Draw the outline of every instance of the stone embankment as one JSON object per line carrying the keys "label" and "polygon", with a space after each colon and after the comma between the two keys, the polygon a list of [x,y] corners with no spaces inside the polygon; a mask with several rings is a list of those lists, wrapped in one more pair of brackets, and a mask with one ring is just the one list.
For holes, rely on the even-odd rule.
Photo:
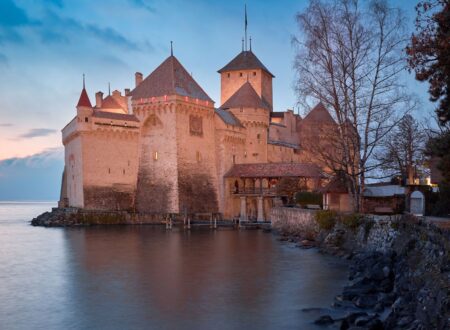
{"label": "stone embankment", "polygon": [[[350,259],[349,283],[332,303],[333,313],[321,316],[315,323],[342,329],[450,329],[450,308],[449,281],[450,277],[449,232],[411,216],[383,217],[366,217],[354,222],[346,223],[338,219],[334,220],[332,228],[326,229],[320,227],[315,220],[314,212],[296,209],[278,210],[273,213],[274,228],[281,235],[280,239],[295,242],[301,247],[317,246],[321,251]],[[301,214],[296,225],[295,213]],[[288,215],[283,220],[282,215]]]}
{"label": "stone embankment", "polygon": [[108,212],[106,211],[90,211],[74,208],[55,208],[50,212],[46,212],[33,219],[30,223],[34,226],[56,227],[77,226],[102,225],[149,224],[163,224],[164,220],[160,214],[139,214],[123,211]]}

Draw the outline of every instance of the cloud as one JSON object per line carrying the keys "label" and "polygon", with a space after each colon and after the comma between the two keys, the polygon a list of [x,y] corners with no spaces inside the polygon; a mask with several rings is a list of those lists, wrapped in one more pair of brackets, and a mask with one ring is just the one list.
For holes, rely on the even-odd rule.
{"label": "cloud", "polygon": [[30,19],[24,10],[16,5],[12,0],[0,0],[0,26],[5,27],[12,27],[28,25],[34,23],[34,21]]}
{"label": "cloud", "polygon": [[0,53],[0,64],[4,64],[8,63],[8,59],[5,54]]}
{"label": "cloud", "polygon": [[[50,0],[53,5],[61,9],[56,11],[48,7],[44,7],[41,16],[37,18],[30,17],[23,9],[19,7],[10,0],[0,0],[0,44],[11,43],[25,43],[32,39],[33,34],[38,36],[42,43],[63,44],[71,44],[79,46],[79,38],[83,38],[83,43],[90,39],[94,39],[99,40],[105,43],[126,49],[138,51],[144,48],[148,50],[148,41],[141,45],[137,42],[130,39],[112,27],[103,27],[95,23],[85,23],[75,18],[70,17],[71,13],[64,13],[62,1],[54,0]],[[145,7],[151,8],[142,0],[133,0]],[[30,31],[25,31],[19,27],[32,27]]]}
{"label": "cloud", "polygon": [[0,127],[12,127],[13,125],[14,124],[8,123],[0,123]]}
{"label": "cloud", "polygon": [[154,11],[155,13],[155,8],[148,2],[150,1],[142,0],[130,0],[131,3],[138,7],[143,8],[153,13]]}
{"label": "cloud", "polygon": [[58,131],[54,129],[38,128],[36,129],[32,129],[27,132],[23,134],[19,135],[19,139],[31,138],[47,136],[56,132]]}
{"label": "cloud", "polygon": [[57,200],[58,198],[61,181],[61,177],[64,166],[64,151],[62,147],[47,149],[39,153],[27,157],[6,159],[0,161],[0,200]]}

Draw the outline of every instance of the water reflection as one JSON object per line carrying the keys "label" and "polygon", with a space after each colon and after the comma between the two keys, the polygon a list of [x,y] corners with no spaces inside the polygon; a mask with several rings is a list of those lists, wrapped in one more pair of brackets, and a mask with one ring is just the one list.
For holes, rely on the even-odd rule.
{"label": "water reflection", "polygon": [[[163,229],[152,227],[112,227],[71,230],[66,230],[67,251],[73,265],[70,298],[76,308],[76,314],[84,316],[78,325],[111,328],[128,326],[141,327],[152,324],[159,328],[199,328],[203,329],[258,328],[296,327],[305,321],[305,315],[298,311],[303,307],[309,307],[326,296],[328,305],[335,287],[334,279],[337,265],[328,264],[322,257],[311,251],[302,251],[281,245],[269,235],[261,232],[211,231],[176,231],[168,232]],[[338,276],[342,276],[342,265],[338,269]]]}
{"label": "water reflection", "polygon": [[146,226],[135,227],[79,228],[71,229],[31,227],[26,221],[51,205],[0,205],[0,329],[242,329],[312,329],[314,316],[300,311],[307,307],[327,307],[344,284],[346,269],[340,261],[321,255],[314,250],[302,251],[289,244],[279,243],[272,235],[257,231],[207,230],[180,231]]}

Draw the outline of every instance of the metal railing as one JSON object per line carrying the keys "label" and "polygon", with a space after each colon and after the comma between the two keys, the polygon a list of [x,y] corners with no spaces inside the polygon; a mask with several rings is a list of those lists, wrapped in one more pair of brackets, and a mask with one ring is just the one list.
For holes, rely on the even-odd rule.
{"label": "metal railing", "polygon": [[231,190],[231,194],[240,195],[277,195],[277,188],[274,187],[270,188],[250,187],[237,187],[239,188],[233,187]]}

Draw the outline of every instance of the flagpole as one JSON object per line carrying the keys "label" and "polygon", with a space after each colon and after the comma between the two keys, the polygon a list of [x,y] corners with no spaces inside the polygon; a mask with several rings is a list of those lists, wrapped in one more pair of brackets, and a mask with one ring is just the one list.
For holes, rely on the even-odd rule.
{"label": "flagpole", "polygon": [[245,6],[245,51],[247,51],[247,16],[246,3]]}

